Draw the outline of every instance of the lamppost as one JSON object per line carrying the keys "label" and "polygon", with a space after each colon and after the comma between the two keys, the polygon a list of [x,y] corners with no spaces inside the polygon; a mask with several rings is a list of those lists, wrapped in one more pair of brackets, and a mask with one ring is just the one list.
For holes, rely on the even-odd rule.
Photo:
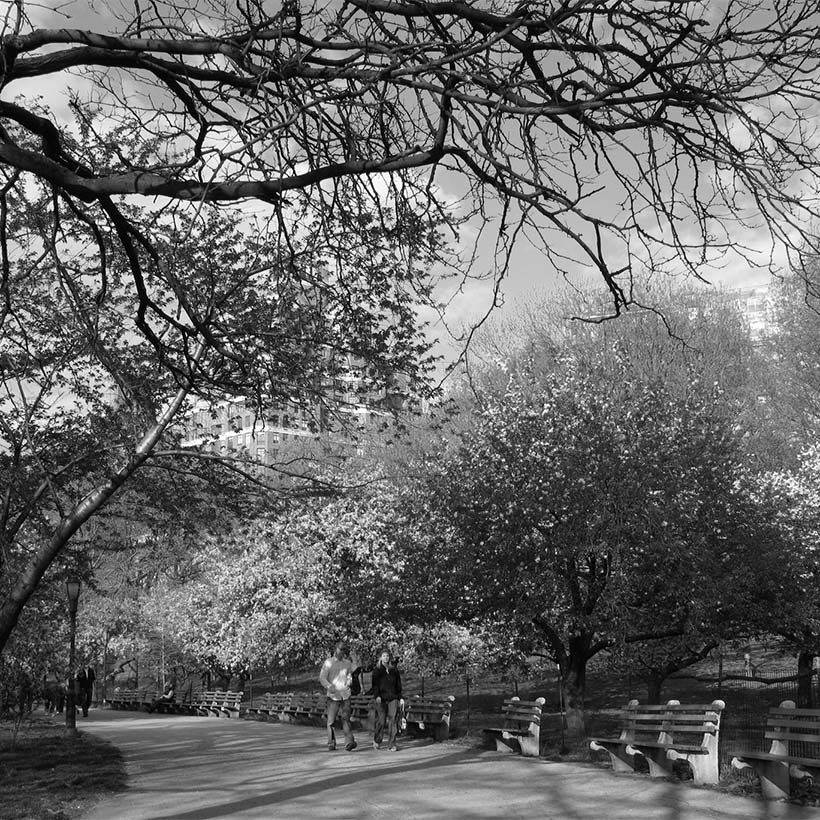
{"label": "lamppost", "polygon": [[66,719],[65,723],[67,732],[76,733],[76,683],[75,670],[76,660],[75,656],[76,630],[76,616],[80,591],[80,582],[76,580],[66,580],[66,591],[68,602],[70,622],[70,641],[69,664],[68,687],[66,701]]}

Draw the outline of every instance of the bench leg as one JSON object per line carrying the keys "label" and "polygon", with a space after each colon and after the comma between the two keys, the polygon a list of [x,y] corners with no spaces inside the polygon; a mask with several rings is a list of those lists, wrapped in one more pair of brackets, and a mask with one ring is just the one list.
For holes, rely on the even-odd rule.
{"label": "bench leg", "polygon": [[513,738],[507,734],[495,732],[493,735],[495,742],[497,751],[503,753],[517,753],[518,751],[517,744]]}
{"label": "bench leg", "polygon": [[790,794],[789,767],[787,763],[779,761],[755,761],[749,764],[741,758],[734,757],[732,761],[732,767],[739,770],[748,768],[752,768],[759,777],[761,790],[765,798],[771,800],[789,799]]}
{"label": "bench leg", "polygon": [[[671,763],[667,756],[667,749],[650,749],[642,750],[634,749],[634,752],[643,755],[648,763],[650,778],[666,778],[673,774]],[[628,754],[634,747],[628,746],[626,750]]]}
{"label": "bench leg", "polygon": [[608,753],[613,771],[621,773],[634,773],[634,752],[628,754],[626,745],[619,744],[610,748],[602,745],[594,741],[590,741],[590,749],[594,751],[603,751]]}
{"label": "bench leg", "polygon": [[522,756],[538,757],[540,753],[540,733],[536,731],[526,736],[522,736],[518,738]]}
{"label": "bench leg", "polygon": [[668,758],[673,761],[679,759],[686,760],[692,771],[695,785],[716,784],[719,782],[718,760],[716,752],[713,754],[705,754],[691,755],[679,753],[670,749],[667,753]]}

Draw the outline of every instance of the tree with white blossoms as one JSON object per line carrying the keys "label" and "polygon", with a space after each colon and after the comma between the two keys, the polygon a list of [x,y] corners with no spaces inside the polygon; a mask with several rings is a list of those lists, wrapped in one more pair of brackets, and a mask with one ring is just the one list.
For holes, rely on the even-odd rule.
{"label": "tree with white blossoms", "polygon": [[[372,224],[364,213],[326,215],[325,224],[335,223],[333,247],[313,239],[298,246],[299,259],[283,258],[281,246],[251,231],[236,217],[209,210],[201,216],[129,210],[131,222],[150,234],[155,252],[139,286],[151,297],[153,317],[132,315],[135,296],[126,255],[109,234],[99,234],[77,213],[64,214],[60,228],[44,245],[41,214],[51,202],[43,190],[21,191],[4,226],[6,243],[20,254],[8,271],[4,307],[0,305],[0,584],[0,649],[5,644],[26,604],[47,573],[87,567],[89,550],[115,547],[125,525],[148,532],[155,526],[181,527],[198,513],[204,526],[220,515],[230,524],[230,503],[237,495],[328,493],[330,484],[316,479],[315,463],[290,453],[259,465],[253,448],[221,452],[210,446],[215,433],[185,427],[193,408],[238,403],[260,421],[286,404],[305,411],[307,434],[327,433],[339,425],[338,373],[352,358],[361,364],[363,388],[390,399],[396,378],[405,378],[408,390],[423,383],[429,343],[423,339],[416,310],[425,288],[415,277],[434,258],[420,249],[428,239],[437,246],[438,235],[419,228],[410,244]],[[150,339],[137,328],[142,320],[150,324]],[[415,243],[412,260],[400,258]],[[184,290],[173,282],[184,275]]]}
{"label": "tree with white blossoms", "polygon": [[783,637],[798,654],[798,699],[805,708],[813,708],[812,677],[814,673],[814,658],[820,654],[820,554],[817,547],[820,540],[820,447],[813,443],[801,453],[797,465],[791,470],[769,473],[761,477],[760,496],[776,497],[780,502],[775,519],[791,546],[790,550],[781,555],[778,564],[770,566],[768,571],[780,579],[784,589],[777,603],[777,621],[771,631]]}
{"label": "tree with white blossoms", "polygon": [[[17,0],[0,19],[0,416],[1,651],[25,605],[86,522],[110,504],[144,467],[177,459],[180,448],[169,430],[190,401],[251,397],[260,411],[275,402],[313,396],[331,352],[363,357],[373,385],[388,389],[397,371],[424,382],[426,344],[419,336],[419,311],[436,312],[438,271],[469,275],[472,246],[461,263],[444,249],[463,220],[494,248],[493,283],[499,286],[519,237],[537,246],[548,272],[590,270],[606,284],[611,315],[633,303],[634,272],[690,270],[733,256],[776,268],[779,250],[814,248],[810,225],[819,181],[815,131],[818,63],[817,10],[804,0],[655,3],[625,2],[486,3],[349,0],[311,3],[215,0],[39,4]],[[238,203],[240,219],[254,209],[260,223],[240,225],[213,206]],[[80,398],[70,413],[55,398],[68,393]]]}
{"label": "tree with white blossoms", "polygon": [[197,554],[195,577],[164,592],[169,616],[168,632],[191,655],[222,673],[247,674],[250,669],[287,669],[322,659],[339,636],[347,638],[358,652],[373,654],[384,641],[397,642],[393,608],[402,567],[396,562],[394,505],[395,491],[387,484],[377,483],[337,498],[299,502],[241,524],[230,535],[207,540]]}

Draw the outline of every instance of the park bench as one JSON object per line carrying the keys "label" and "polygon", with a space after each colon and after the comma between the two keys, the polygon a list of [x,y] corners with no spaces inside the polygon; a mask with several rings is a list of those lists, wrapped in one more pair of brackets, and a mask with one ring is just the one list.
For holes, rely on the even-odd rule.
{"label": "park bench", "polygon": [[197,706],[198,714],[207,716],[224,717],[229,718],[233,716],[238,717],[243,693],[236,691],[232,691],[217,690],[210,692],[202,693],[203,697],[200,700]]}
{"label": "park bench", "polygon": [[436,740],[443,741],[449,738],[450,717],[455,699],[455,696],[424,697],[416,695],[406,699],[406,727],[408,735],[416,736],[430,732]]}
{"label": "park bench", "polygon": [[167,709],[175,714],[190,715],[195,715],[199,714],[199,708],[203,700],[203,691],[194,692],[190,690],[181,700],[177,700],[167,705]]}
{"label": "park bench", "polygon": [[360,694],[352,696],[350,700],[351,714],[351,721],[358,723],[363,729],[369,732],[373,731],[375,727],[375,701],[373,696],[369,694]]}
{"label": "park bench", "polygon": [[219,693],[208,707],[209,712],[216,717],[225,717],[223,718],[239,717],[243,693],[240,691],[233,691],[230,690]]}
{"label": "park bench", "polygon": [[277,700],[277,695],[273,693],[268,692],[263,695],[260,701],[256,704],[251,703],[247,708],[242,711],[242,715],[251,717],[255,719],[266,719],[271,716],[278,713]]}
{"label": "park bench", "polygon": [[811,776],[805,769],[820,769],[820,710],[796,708],[794,701],[785,701],[769,710],[763,739],[772,741],[769,751],[733,750],[732,767],[736,769],[753,769],[759,778],[762,792],[766,799],[788,799],[790,795],[790,778],[800,779]]}
{"label": "park bench", "polygon": [[663,777],[673,774],[674,763],[680,759],[689,763],[696,784],[716,784],[719,780],[718,744],[720,720],[725,703],[717,699],[710,704],[682,705],[674,699],[663,705],[641,705],[633,699],[621,714],[621,732],[619,738],[591,738],[590,743],[591,750],[608,752],[614,771],[634,771],[636,755],[640,754],[646,759],[651,777]]}
{"label": "park bench", "polygon": [[280,711],[280,720],[288,721],[301,720],[316,720],[323,717],[326,713],[327,696],[322,693],[294,693]]}
{"label": "park bench", "polygon": [[538,757],[540,748],[540,730],[541,714],[545,701],[544,697],[531,701],[523,701],[517,696],[503,701],[500,726],[496,727],[484,727],[483,731],[494,736],[497,750],[505,752],[514,751],[520,751],[522,755]]}
{"label": "park bench", "polygon": [[270,703],[270,707],[268,711],[268,717],[275,717],[280,721],[282,718],[283,711],[288,705],[294,693],[287,692],[273,693]]}
{"label": "park bench", "polygon": [[112,708],[121,709],[139,710],[145,706],[150,705],[156,694],[143,690],[121,690],[114,693],[109,700]]}
{"label": "park bench", "polygon": [[136,690],[120,690],[112,693],[107,699],[112,708],[117,709],[123,709],[128,708],[126,705],[136,693]]}
{"label": "park bench", "polygon": [[184,701],[178,702],[175,700],[171,701],[158,699],[153,708],[156,713],[176,714],[180,709],[184,708]]}
{"label": "park bench", "polygon": [[197,714],[195,703],[198,703],[199,693],[189,691],[181,698],[168,702],[161,702],[157,704],[156,710],[173,714],[192,715]]}
{"label": "park bench", "polygon": [[217,690],[203,690],[192,694],[188,711],[190,715],[206,716],[210,715],[209,706],[213,702],[215,697],[221,693]]}

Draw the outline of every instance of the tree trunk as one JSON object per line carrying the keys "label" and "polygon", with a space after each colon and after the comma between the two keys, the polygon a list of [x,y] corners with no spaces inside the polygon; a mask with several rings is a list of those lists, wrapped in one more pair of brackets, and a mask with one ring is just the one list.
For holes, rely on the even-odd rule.
{"label": "tree trunk", "polygon": [[586,669],[586,657],[579,653],[573,653],[561,669],[562,677],[562,690],[566,716],[567,737],[572,742],[578,742],[585,738],[586,730],[584,705],[585,699]]}
{"label": "tree trunk", "polygon": [[[1,655],[25,605],[36,589],[54,560],[63,550],[80,527],[106,504],[149,457],[154,448],[182,405],[190,390],[188,385],[178,390],[173,400],[139,442],[127,463],[104,483],[93,489],[69,512],[62,519],[49,540],[39,549],[13,585],[10,592],[0,607],[0,653]],[[194,357],[197,361],[201,354],[201,348]]]}
{"label": "tree trunk", "polygon": [[645,678],[647,688],[647,704],[661,704],[662,691],[663,685],[666,679],[666,675],[655,674],[649,675]]}
{"label": "tree trunk", "polygon": [[813,689],[813,665],[815,654],[811,652],[804,651],[799,653],[798,660],[797,708],[814,708]]}

